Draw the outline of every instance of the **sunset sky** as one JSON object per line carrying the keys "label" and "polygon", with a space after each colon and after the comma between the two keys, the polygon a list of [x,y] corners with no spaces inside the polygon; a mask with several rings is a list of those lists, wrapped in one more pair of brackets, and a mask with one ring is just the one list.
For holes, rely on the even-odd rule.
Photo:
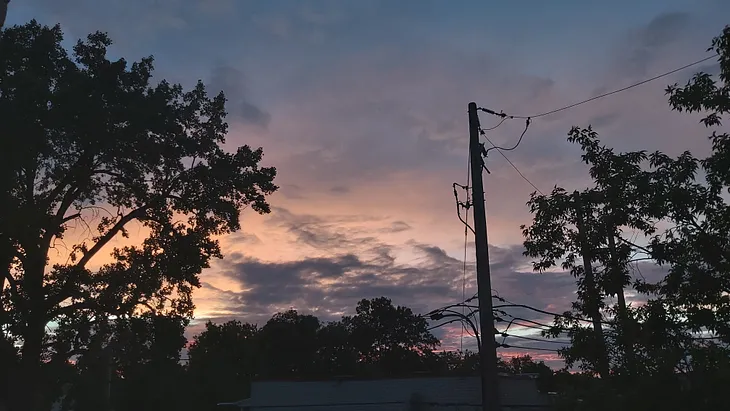
{"label": "sunset sky", "polygon": [[[61,23],[69,45],[94,30],[107,31],[115,42],[113,55],[133,60],[152,54],[156,59],[156,77],[189,86],[201,78],[213,93],[224,89],[229,99],[230,149],[243,144],[264,147],[266,165],[277,166],[279,192],[270,199],[274,211],[265,217],[244,211],[242,232],[222,239],[226,257],[202,274],[203,288],[195,293],[197,320],[234,318],[263,324],[272,313],[292,307],[328,321],[353,312],[358,299],[385,296],[420,313],[461,300],[465,280],[467,297],[475,293],[473,238],[469,237],[466,278],[463,273],[464,231],[456,216],[451,183],[466,183],[468,134],[466,109],[469,102],[518,116],[540,113],[631,84],[705,57],[712,37],[720,33],[730,11],[727,0],[555,1],[317,0],[12,0],[6,25],[24,23],[34,18],[45,24]],[[571,125],[593,125],[604,141],[619,150],[648,149],[675,154],[688,149],[701,156],[709,148],[698,116],[671,112],[663,90],[670,83],[686,81],[697,69],[717,73],[715,60],[660,80],[533,122],[521,146],[508,156],[529,180],[544,191],[557,184],[569,189],[586,187],[586,173],[576,148],[565,141]],[[573,299],[574,279],[565,273],[533,274],[529,260],[522,256],[520,225],[531,222],[525,203],[533,190],[499,154],[489,157],[485,185],[494,291],[511,301],[553,311],[564,311]],[[523,120],[512,120],[488,134],[496,144],[513,145],[525,124]],[[459,348],[461,328],[438,329],[446,348]],[[554,349],[560,345],[507,339],[507,344]],[[548,322],[544,316],[512,310],[516,315]],[[554,354],[542,351],[531,353],[554,363]],[[482,125],[489,128],[497,120],[483,113]],[[641,270],[646,277],[659,272],[649,265]],[[475,348],[472,339],[464,339],[465,348]],[[533,330],[510,329],[525,336]],[[506,355],[531,351],[503,350]]]}

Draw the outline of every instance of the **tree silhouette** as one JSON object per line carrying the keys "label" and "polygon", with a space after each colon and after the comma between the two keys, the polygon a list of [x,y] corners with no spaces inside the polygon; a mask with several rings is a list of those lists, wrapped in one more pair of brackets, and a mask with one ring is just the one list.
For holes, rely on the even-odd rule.
{"label": "tree silhouette", "polygon": [[195,409],[206,410],[214,410],[218,408],[216,404],[220,402],[233,401],[248,397],[250,384],[257,372],[258,344],[257,339],[260,331],[258,327],[254,325],[233,320],[219,325],[208,322],[205,326],[205,330],[194,337],[188,351],[188,373],[190,384],[194,387],[191,391],[194,395],[193,404]]}
{"label": "tree silhouette", "polygon": [[[275,191],[275,169],[259,167],[263,150],[243,146],[231,153],[221,148],[227,131],[224,94],[209,99],[200,81],[190,92],[164,81],[151,85],[153,66],[151,56],[129,65],[124,59],[110,60],[106,53],[111,41],[105,34],[97,32],[78,42],[69,55],[63,47],[60,27],[46,27],[34,22],[5,29],[0,33],[0,110],[3,114],[3,135],[0,159],[3,175],[2,222],[0,227],[2,268],[0,288],[8,290],[2,295],[2,325],[7,335],[22,343],[21,357],[25,391],[25,409],[36,411],[43,401],[39,381],[48,322],[78,324],[92,320],[102,324],[110,315],[121,318],[149,312],[189,317],[193,310],[191,291],[200,285],[198,275],[221,252],[215,237],[240,229],[240,211],[248,206],[260,213],[270,212],[265,196]],[[129,235],[127,228],[136,221],[148,231],[141,244],[111,249],[110,240]],[[111,252],[111,263],[94,259]],[[69,231],[73,226],[85,228],[85,233]],[[64,234],[72,243],[63,247]],[[57,253],[68,251],[60,260]],[[57,262],[48,268],[50,258]],[[99,324],[97,332],[108,327]]]}
{"label": "tree silhouette", "polygon": [[[575,316],[589,314],[583,309],[587,300],[594,310],[597,303],[583,293],[581,280],[584,270],[576,264],[578,255],[590,255],[590,263],[597,266],[596,293],[602,300],[611,295],[618,295],[616,306],[601,304],[603,323],[607,325],[605,358],[610,361],[610,377],[582,387],[588,409],[718,409],[723,401],[722,388],[730,377],[730,251],[730,208],[724,195],[730,187],[730,140],[727,133],[712,132],[712,153],[701,160],[686,152],[674,158],[659,152],[616,153],[601,145],[594,130],[573,128],[569,140],[580,145],[595,186],[581,195],[588,206],[584,242],[576,234],[568,194],[557,188],[548,196],[533,196],[529,204],[535,216],[532,226],[524,229],[526,254],[538,258],[534,267],[540,271],[561,263],[579,276],[578,303],[574,304]],[[711,49],[719,54],[720,68],[719,84],[707,73],[698,73],[683,87],[674,85],[667,88],[670,104],[674,110],[707,113],[702,122],[708,127],[719,127],[721,117],[730,107],[730,30],[729,26],[713,41]],[[573,344],[561,352],[568,364],[579,361],[584,369],[595,373],[598,349],[583,342],[591,339],[582,322],[558,318],[551,335],[568,328]],[[632,287],[647,298],[646,304],[630,308],[620,297],[621,289],[628,284],[628,268],[634,254],[665,268],[667,275],[655,284],[636,279]],[[646,245],[636,244],[620,236],[624,229],[633,229],[646,238]],[[615,397],[611,403],[600,400]]]}
{"label": "tree silhouette", "polygon": [[350,332],[345,324],[341,321],[336,321],[322,325],[318,331],[317,336],[317,374],[325,376],[339,376],[356,375],[358,371],[359,354],[352,344]]}
{"label": "tree silhouette", "polygon": [[441,342],[428,330],[428,323],[425,318],[418,316],[409,308],[401,306],[394,306],[391,300],[385,297],[380,297],[371,300],[365,299],[358,302],[355,315],[343,317],[343,323],[349,329],[352,347],[356,350],[361,362],[375,372],[384,372],[388,374],[412,372],[416,370],[424,370],[424,361]]}
{"label": "tree silhouette", "polygon": [[323,323],[317,317],[292,310],[274,314],[262,328],[233,320],[219,325],[208,322],[204,331],[197,335],[189,348],[188,377],[196,396],[195,409],[216,409],[216,403],[239,400],[246,397],[252,381],[277,379],[298,380],[357,376],[405,376],[424,371],[446,374],[453,371],[473,373],[473,355],[465,362],[462,354],[437,354],[432,351],[440,343],[428,330],[426,321],[406,307],[394,306],[391,300],[383,297],[370,300],[366,299],[359,301],[355,316],[344,316],[342,320]]}
{"label": "tree silhouette", "polygon": [[318,344],[317,336],[321,325],[318,318],[312,315],[299,314],[295,309],[275,314],[262,328],[258,339],[260,356],[259,373],[263,378],[297,378],[307,376],[311,376],[316,368]]}

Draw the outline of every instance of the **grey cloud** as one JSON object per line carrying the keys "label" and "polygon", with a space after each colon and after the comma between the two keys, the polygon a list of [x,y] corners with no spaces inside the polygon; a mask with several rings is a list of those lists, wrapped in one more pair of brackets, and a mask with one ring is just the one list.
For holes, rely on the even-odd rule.
{"label": "grey cloud", "polygon": [[[34,8],[38,18],[42,23],[49,24],[61,23],[65,32],[75,37],[84,38],[90,33],[99,30],[109,32],[116,44],[132,48],[141,43],[147,43],[152,37],[164,31],[175,32],[188,26],[190,18],[197,13],[197,7],[190,8],[191,4],[187,2],[181,3],[177,0],[161,0],[153,2],[143,1],[110,1],[70,0],[59,1],[49,0],[35,0],[30,2]],[[83,13],[78,12],[83,9]]]}
{"label": "grey cloud", "polygon": [[647,24],[630,37],[623,63],[624,72],[638,76],[646,76],[651,63],[664,53],[668,47],[673,45],[685,35],[692,22],[692,17],[689,13],[677,12],[659,14]]}
{"label": "grey cloud", "polygon": [[670,43],[682,35],[682,31],[687,28],[691,20],[691,14],[683,12],[672,12],[660,14],[648,23],[648,24],[641,32],[641,40],[643,46],[650,47],[660,47]]}
{"label": "grey cloud", "polygon": [[330,192],[331,192],[338,195],[350,193],[350,189],[346,186],[334,186],[330,188]]}
{"label": "grey cloud", "polygon": [[379,231],[383,233],[396,233],[406,231],[411,229],[412,227],[408,224],[406,222],[400,221],[395,221],[388,227],[380,229]]}
{"label": "grey cloud", "polygon": [[228,242],[235,244],[246,244],[250,245],[257,244],[261,244],[261,241],[259,237],[252,233],[247,233],[242,231],[238,231],[229,235],[227,238]]}
{"label": "grey cloud", "polygon": [[280,186],[279,192],[288,199],[297,200],[305,199],[307,197],[303,193],[304,190],[299,186],[294,184],[284,184]]}
{"label": "grey cloud", "polygon": [[362,227],[362,223],[382,222],[384,218],[368,216],[330,216],[326,217],[302,214],[295,214],[283,208],[274,208],[274,212],[269,221],[282,227],[295,236],[296,243],[304,244],[317,249],[328,250],[352,250],[359,249],[364,246],[371,246],[377,242],[372,234]]}
{"label": "grey cloud", "polygon": [[269,124],[271,119],[271,115],[249,101],[245,85],[244,76],[242,72],[234,67],[223,65],[213,69],[210,80],[207,86],[209,92],[212,93],[224,92],[228,101],[227,109],[231,114],[244,123],[266,128]]}
{"label": "grey cloud", "polygon": [[[325,321],[338,319],[342,314],[352,314],[358,299],[385,296],[391,298],[395,303],[411,307],[415,312],[423,313],[444,305],[459,302],[463,293],[468,297],[476,292],[474,261],[468,261],[464,272],[464,262],[459,258],[453,257],[440,247],[412,240],[407,243],[407,250],[373,239],[364,242],[368,232],[340,232],[325,223],[327,219],[293,214],[285,210],[274,210],[289,224],[306,222],[311,234],[313,226],[321,241],[314,244],[323,247],[330,241],[354,245],[349,248],[332,248],[332,256],[304,258],[292,261],[274,262],[262,261],[239,254],[229,256],[217,267],[223,275],[239,283],[244,291],[238,292],[216,289],[209,284],[203,284],[207,289],[214,292],[220,313],[212,316],[223,318],[236,318],[253,322],[265,322],[274,311],[293,307],[303,312],[313,313]],[[490,246],[493,290],[500,296],[516,303],[528,304],[537,308],[560,312],[569,308],[571,293],[575,287],[573,278],[565,273],[533,274],[520,246],[504,247]],[[529,310],[510,309],[510,313],[523,318],[549,323],[553,319]],[[420,257],[411,262],[399,263],[395,257],[398,251],[408,251]],[[335,216],[332,220],[355,222],[368,218],[340,217]],[[436,336],[452,339],[445,329],[436,329]],[[397,227],[403,222],[392,222]],[[520,346],[532,346],[520,342]]]}
{"label": "grey cloud", "polygon": [[[501,110],[532,111],[521,103],[547,100],[554,93],[555,85],[553,79],[523,74],[508,69],[502,61],[483,56],[471,56],[448,47],[436,47],[426,52],[419,48],[407,51],[394,46],[337,60],[331,66],[314,73],[302,73],[289,80],[295,93],[292,100],[308,102],[292,114],[306,122],[319,119],[311,131],[305,130],[296,139],[302,144],[312,148],[310,152],[293,154],[286,162],[285,168],[313,180],[336,180],[337,185],[379,179],[403,170],[445,174],[463,166],[468,140],[465,109],[467,101],[464,96],[500,96]],[[452,79],[480,78],[477,84]]]}
{"label": "grey cloud", "polygon": [[[224,275],[237,282],[244,291],[238,292],[216,289],[208,284],[203,285],[215,293],[221,314],[212,313],[216,321],[234,318],[261,324],[267,320],[274,311],[292,307],[302,312],[315,314],[324,321],[338,320],[341,315],[351,315],[358,300],[383,296],[389,297],[397,304],[408,306],[418,313],[424,313],[436,308],[461,301],[463,295],[470,298],[476,291],[474,261],[468,259],[465,272],[463,261],[450,255],[440,247],[412,240],[406,243],[410,250],[404,250],[380,241],[363,242],[357,232],[339,237],[315,218],[288,213],[289,221],[307,221],[317,226],[323,236],[359,245],[350,250],[336,249],[330,257],[314,257],[282,262],[267,262],[239,255],[230,256],[221,263],[219,268]],[[567,272],[534,273],[531,268],[530,260],[522,255],[522,246],[505,247],[490,245],[492,292],[505,301],[494,300],[495,305],[510,304],[523,304],[546,311],[560,313],[569,310],[574,297],[575,279]],[[517,351],[548,356],[548,351],[529,351],[532,348],[556,350],[561,347],[566,338],[537,342],[508,336],[503,341],[511,346],[525,348],[508,349],[503,352],[513,354]],[[501,307],[508,315],[496,326],[503,331],[512,317],[516,317],[545,324],[552,324],[552,316],[517,307]],[[445,348],[453,349],[460,346],[460,332],[457,326],[434,329],[434,334],[443,340]],[[661,279],[665,272],[662,267],[644,263],[636,266],[635,277],[653,281]],[[538,329],[521,326],[518,321],[507,329],[508,334],[533,338],[542,338]],[[409,251],[420,257],[413,262],[398,263],[395,256],[398,251]],[[465,334],[464,348],[475,349],[474,341]],[[634,304],[647,300],[645,296],[634,296],[628,299]],[[552,352],[550,359],[552,365],[559,366]],[[359,221],[355,218],[336,217],[344,221]]]}
{"label": "grey cloud", "polygon": [[[335,319],[342,310],[350,312],[359,299],[377,297],[383,295],[393,298],[395,302],[408,305],[416,309],[426,302],[451,293],[449,282],[441,279],[448,276],[442,261],[429,261],[422,267],[396,265],[393,258],[366,259],[350,254],[324,258],[314,258],[291,262],[268,263],[250,259],[227,263],[224,273],[242,284],[248,290],[243,293],[228,293],[230,309],[239,310],[244,316],[249,312],[256,313],[268,310],[277,306],[294,305],[305,310],[324,306],[323,319]],[[385,257],[391,257],[389,251]]]}
{"label": "grey cloud", "polygon": [[706,73],[711,75],[715,77],[719,76],[721,69],[719,62],[716,61],[711,64],[705,65],[698,67],[696,71]]}
{"label": "grey cloud", "polygon": [[595,116],[589,120],[587,124],[589,124],[595,129],[602,129],[608,127],[616,122],[620,120],[621,116],[618,112],[609,112],[611,113],[600,114]]}

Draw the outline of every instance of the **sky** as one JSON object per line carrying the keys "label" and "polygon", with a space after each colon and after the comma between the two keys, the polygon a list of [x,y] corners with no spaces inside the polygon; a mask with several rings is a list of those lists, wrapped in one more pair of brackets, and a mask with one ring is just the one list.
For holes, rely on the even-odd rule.
{"label": "sky", "polygon": [[[231,150],[243,144],[264,148],[264,164],[277,167],[279,191],[269,199],[274,211],[265,217],[248,210],[242,214],[242,231],[221,239],[225,256],[202,274],[203,287],[195,292],[196,320],[188,334],[195,334],[206,320],[223,321],[234,318],[263,325],[274,312],[293,308],[328,321],[353,312],[358,299],[385,296],[420,313],[467,298],[476,292],[473,244],[456,215],[451,183],[466,184],[468,135],[467,104],[472,101],[483,107],[515,115],[533,115],[616,89],[706,57],[711,38],[720,33],[730,12],[730,2],[719,0],[662,0],[594,2],[575,0],[538,1],[334,0],[12,0],[6,25],[21,24],[34,18],[45,24],[61,23],[68,45],[96,30],[108,32],[114,41],[110,55],[135,60],[152,54],[156,61],[156,81],[164,78],[191,87],[199,78],[213,91],[227,94],[230,130],[226,144]],[[531,182],[545,192],[557,184],[568,189],[585,188],[589,182],[577,148],[565,141],[571,126],[593,126],[605,143],[620,151],[642,149],[676,154],[689,149],[698,156],[708,152],[707,131],[698,122],[698,116],[670,111],[664,91],[667,84],[686,82],[695,71],[718,72],[714,60],[622,93],[533,121],[521,145],[508,157]],[[530,260],[522,256],[520,225],[532,221],[525,203],[534,189],[498,154],[488,157],[485,184],[493,292],[511,301],[559,313],[569,308],[575,287],[573,278],[564,272],[532,273]],[[475,347],[474,341],[457,326],[434,330],[446,349]],[[509,120],[488,135],[498,145],[513,145],[524,127],[524,120]],[[554,352],[503,348],[501,355],[530,354],[553,365],[560,365]],[[548,349],[560,348],[560,344],[507,339],[507,344]],[[511,310],[514,315],[547,323],[551,319],[529,311]],[[533,337],[535,330],[512,327],[510,333]],[[646,265],[641,275],[660,276],[660,269]],[[482,113],[482,126],[494,126],[498,119]]]}

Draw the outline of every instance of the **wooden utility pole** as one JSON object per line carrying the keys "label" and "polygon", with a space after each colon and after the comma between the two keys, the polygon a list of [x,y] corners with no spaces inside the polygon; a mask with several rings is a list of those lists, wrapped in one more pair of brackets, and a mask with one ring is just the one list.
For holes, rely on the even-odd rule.
{"label": "wooden utility pole", "polygon": [[584,274],[584,279],[587,296],[587,302],[589,313],[591,317],[597,345],[598,371],[601,378],[607,378],[609,371],[608,362],[603,335],[601,316],[599,308],[599,296],[596,288],[592,264],[592,257],[591,246],[588,241],[585,229],[584,211],[580,193],[576,190],[574,193],[574,202],[576,214],[576,226],[580,243],[581,254],[583,258]]}
{"label": "wooden utility pole", "polygon": [[480,326],[482,336],[480,349],[481,387],[482,409],[486,411],[497,411],[501,410],[498,386],[496,345],[494,337],[494,322],[491,295],[491,283],[485,205],[483,182],[482,178],[483,160],[481,154],[479,127],[479,121],[476,103],[472,102],[468,104],[468,110],[470,141],[469,148],[471,165],[473,218],[475,235],[477,280]]}

